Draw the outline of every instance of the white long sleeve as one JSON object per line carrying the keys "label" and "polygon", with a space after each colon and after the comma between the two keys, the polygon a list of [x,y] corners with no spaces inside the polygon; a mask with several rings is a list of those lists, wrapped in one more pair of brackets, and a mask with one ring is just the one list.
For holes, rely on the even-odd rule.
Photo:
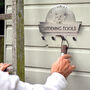
{"label": "white long sleeve", "polygon": [[60,74],[55,72],[56,73],[54,73],[50,76],[48,78],[45,84],[44,85],[38,84],[34,84],[34,85],[20,81],[18,76],[16,75],[9,75],[8,73],[0,71],[0,90],[61,90],[61,89],[66,87],[67,83],[67,82],[64,77]]}

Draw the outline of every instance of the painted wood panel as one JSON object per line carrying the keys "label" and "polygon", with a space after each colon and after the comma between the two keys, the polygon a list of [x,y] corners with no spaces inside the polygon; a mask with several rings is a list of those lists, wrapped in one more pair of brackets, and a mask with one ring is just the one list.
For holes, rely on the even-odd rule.
{"label": "painted wood panel", "polygon": [[[41,39],[41,32],[40,34],[37,24],[38,26],[39,22],[44,22],[47,14],[50,9],[58,4],[63,4],[68,6],[74,13],[77,21],[82,21],[82,24],[86,26],[81,28],[80,32],[77,37],[77,42],[73,41],[71,37],[66,37],[68,40],[71,48],[73,48],[73,49],[69,49],[68,53],[70,53],[72,57],[71,60],[72,64],[76,65],[76,70],[74,70],[79,72],[73,72],[68,78],[69,85],[68,86],[65,90],[89,90],[90,88],[90,66],[90,62],[89,64],[90,58],[90,34],[89,36],[90,30],[90,18],[89,20],[90,12],[90,0],[25,0],[25,40],[25,67],[26,65],[25,72],[25,78],[26,82],[33,83],[45,83],[46,80],[50,73],[50,69],[52,64],[57,60],[60,55],[60,48],[56,48],[56,47],[60,47],[61,38],[56,38],[56,41],[52,41],[50,37],[47,37],[47,42],[50,48],[46,47],[46,42]],[[12,29],[11,27],[7,27],[5,39],[6,39],[6,50],[5,62],[10,63],[12,63],[12,45],[11,47],[12,39]],[[9,5],[7,8],[6,12],[8,13],[12,12],[11,9],[11,0],[6,0],[6,4]],[[6,22],[7,26],[12,24],[11,20],[7,20]],[[76,48],[78,48],[79,49],[74,49]],[[83,73],[86,72],[88,73]],[[34,26],[31,26],[32,25]],[[55,48],[52,48],[53,47]]]}
{"label": "painted wood panel", "polygon": [[[25,18],[24,16],[25,20],[25,25],[37,25],[41,22],[45,22],[46,14],[47,16],[48,11],[56,5],[47,5],[39,6],[41,5],[37,5],[35,6],[25,6]],[[90,19],[88,19],[90,15],[90,12],[88,12],[90,9],[90,4],[68,4],[67,6],[72,10],[75,15],[77,21],[82,21],[82,25],[90,25]],[[7,13],[10,13],[11,11],[11,7],[8,7],[7,9]],[[8,23],[6,24],[9,24],[10,26],[11,22],[10,20],[6,22]]]}
{"label": "painted wood panel", "polygon": [[[25,31],[24,29],[25,35],[24,34],[25,38],[25,45],[30,46],[46,46],[46,42],[43,40],[42,40],[41,36],[42,38],[42,34],[39,32],[38,27],[25,27]],[[6,39],[6,44],[11,45],[12,43],[12,27],[8,27],[7,30],[6,34],[7,32]]]}
{"label": "painted wood panel", "polygon": [[[82,73],[78,72],[74,72],[67,78],[68,84],[68,85],[66,89],[63,90],[90,90],[90,77],[89,73]],[[32,69],[26,68],[26,80],[27,82],[37,84],[38,83],[42,84],[40,83],[44,84],[46,80],[50,73],[50,72],[48,69],[47,71],[43,69],[41,70],[36,69]]]}
{"label": "painted wood panel", "polygon": [[[34,27],[25,26],[25,45],[32,46],[46,46],[48,44],[49,47],[60,47],[61,43],[61,38],[60,37],[56,37],[56,40],[52,40],[50,36],[46,37],[46,40],[42,40],[42,35],[39,31],[39,30],[38,26]],[[66,37],[66,38],[68,41],[71,48],[86,48],[90,49],[90,27],[82,27],[80,31],[80,32],[77,37],[76,36],[77,41],[75,41],[71,38],[73,37]],[[7,45],[11,45],[12,43],[12,28],[10,27],[7,28],[6,43]]]}
{"label": "painted wood panel", "polygon": [[[58,48],[37,48],[33,47],[31,48],[29,47],[25,47],[25,66],[37,67],[44,68],[51,68],[51,66],[53,63],[54,62],[57,60],[60,55],[60,49]],[[81,71],[90,72],[90,62],[89,64],[90,58],[90,50],[75,49],[69,49],[68,53],[70,53],[72,57],[71,60],[72,64],[76,65],[76,71]],[[6,60],[7,64],[9,61],[10,63],[12,59],[12,55],[11,46],[8,46],[6,49]]]}
{"label": "painted wood panel", "polygon": [[[38,68],[40,69],[36,68],[27,68],[26,66],[25,71],[27,72],[25,74],[26,78],[25,76],[25,81],[29,83],[35,84],[39,83],[37,84],[41,83],[44,84],[45,83],[47,78],[50,74],[50,69],[42,69]],[[33,74],[33,78],[32,76]],[[31,79],[32,78],[34,79]]]}
{"label": "painted wood panel", "polygon": [[[36,4],[50,4],[63,3],[86,3],[90,2],[90,0],[24,0],[25,5]],[[12,1],[11,3],[11,0],[6,0],[6,4],[9,5],[11,5]]]}

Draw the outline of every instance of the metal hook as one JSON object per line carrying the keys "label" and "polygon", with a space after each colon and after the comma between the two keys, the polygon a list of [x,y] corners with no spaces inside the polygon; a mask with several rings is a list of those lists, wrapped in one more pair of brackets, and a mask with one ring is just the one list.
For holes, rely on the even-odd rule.
{"label": "metal hook", "polygon": [[75,41],[76,41],[78,40],[74,37],[71,38]]}
{"label": "metal hook", "polygon": [[62,40],[61,42],[61,46],[65,44],[64,42],[66,42],[68,48],[69,46],[68,40],[63,36],[61,34],[60,36]]}
{"label": "metal hook", "polygon": [[62,43],[66,42],[68,48],[69,46],[68,40],[63,36],[61,35],[57,35],[55,36],[61,37],[62,41],[61,42],[61,46],[65,44]]}
{"label": "metal hook", "polygon": [[65,41],[66,42],[68,47],[69,47],[69,44],[67,40],[63,40],[62,39],[61,46],[65,44],[63,44],[64,42]]}
{"label": "metal hook", "polygon": [[41,40],[45,40],[45,37],[44,36],[40,37],[43,39]]}
{"label": "metal hook", "polygon": [[52,38],[51,36],[52,40],[56,40],[55,37],[52,36]]}

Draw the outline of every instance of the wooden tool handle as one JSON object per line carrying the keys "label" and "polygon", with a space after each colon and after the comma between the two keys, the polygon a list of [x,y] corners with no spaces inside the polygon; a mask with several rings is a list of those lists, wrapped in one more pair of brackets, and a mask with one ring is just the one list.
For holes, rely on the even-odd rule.
{"label": "wooden tool handle", "polygon": [[68,46],[66,45],[62,45],[61,48],[61,53],[63,54],[67,54]]}

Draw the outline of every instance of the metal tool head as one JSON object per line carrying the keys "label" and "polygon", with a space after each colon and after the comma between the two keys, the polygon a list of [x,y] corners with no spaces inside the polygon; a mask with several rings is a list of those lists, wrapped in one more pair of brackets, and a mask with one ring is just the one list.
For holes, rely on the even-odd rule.
{"label": "metal tool head", "polygon": [[46,19],[46,22],[58,24],[65,24],[77,21],[75,19],[74,13],[69,9],[65,6],[63,5],[58,5],[54,7],[48,12]]}

